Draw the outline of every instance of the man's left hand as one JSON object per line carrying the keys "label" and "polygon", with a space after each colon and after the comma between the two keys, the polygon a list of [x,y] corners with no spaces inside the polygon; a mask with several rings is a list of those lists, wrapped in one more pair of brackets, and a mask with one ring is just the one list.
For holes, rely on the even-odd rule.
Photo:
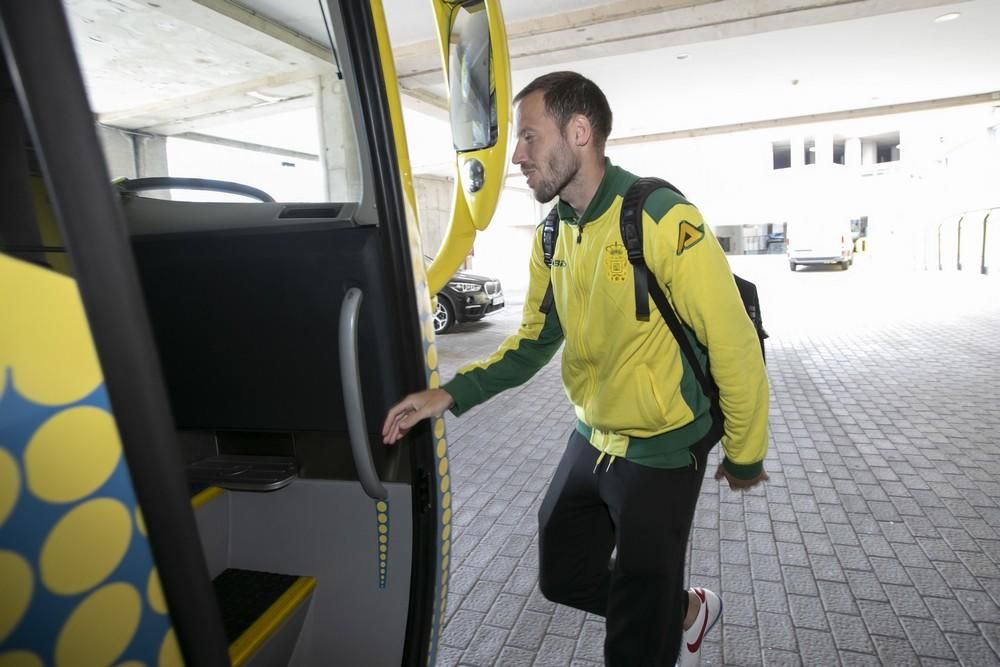
{"label": "man's left hand", "polygon": [[715,474],[715,479],[720,480],[725,479],[728,483],[731,490],[738,491],[745,491],[754,487],[768,480],[769,476],[766,471],[762,470],[760,474],[753,478],[749,479],[740,479],[735,477],[730,473],[720,463]]}

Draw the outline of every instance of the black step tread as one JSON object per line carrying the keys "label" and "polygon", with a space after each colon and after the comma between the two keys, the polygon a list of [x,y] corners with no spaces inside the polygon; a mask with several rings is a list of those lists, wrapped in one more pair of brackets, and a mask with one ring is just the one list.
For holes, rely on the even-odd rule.
{"label": "black step tread", "polygon": [[227,641],[231,644],[242,634],[284,593],[298,580],[299,576],[239,569],[226,569],[213,580],[213,585],[220,607]]}

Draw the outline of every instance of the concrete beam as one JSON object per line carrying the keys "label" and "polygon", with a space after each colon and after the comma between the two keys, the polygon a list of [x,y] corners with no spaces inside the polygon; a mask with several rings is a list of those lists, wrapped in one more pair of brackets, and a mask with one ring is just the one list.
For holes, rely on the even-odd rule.
{"label": "concrete beam", "polygon": [[[612,3],[508,24],[508,38],[511,61],[514,70],[558,65],[661,48],[862,18],[948,4],[956,4],[953,0],[620,0]],[[397,68],[401,81],[413,88],[437,85],[441,82],[439,49],[436,41],[426,40],[395,49]]]}
{"label": "concrete beam", "polygon": [[612,138],[607,141],[607,146],[621,146],[665,141],[790,126],[820,123],[923,111],[979,104],[995,103],[1000,102],[1000,90],[986,93],[905,103],[885,105],[874,107],[786,117],[664,132]]}

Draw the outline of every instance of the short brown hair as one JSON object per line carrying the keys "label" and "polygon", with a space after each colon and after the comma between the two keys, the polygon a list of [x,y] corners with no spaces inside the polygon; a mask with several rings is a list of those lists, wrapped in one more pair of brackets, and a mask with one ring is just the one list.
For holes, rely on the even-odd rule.
{"label": "short brown hair", "polygon": [[523,88],[514,99],[515,103],[538,90],[542,92],[546,111],[556,122],[561,131],[565,128],[571,117],[576,114],[581,114],[587,117],[594,131],[595,143],[598,150],[602,152],[612,128],[612,112],[603,91],[592,81],[576,72],[566,71],[559,71],[540,76]]}

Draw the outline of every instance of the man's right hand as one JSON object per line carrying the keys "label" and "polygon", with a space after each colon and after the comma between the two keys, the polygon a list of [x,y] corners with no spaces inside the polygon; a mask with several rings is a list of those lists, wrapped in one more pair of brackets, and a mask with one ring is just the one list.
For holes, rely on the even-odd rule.
{"label": "man's right hand", "polygon": [[395,443],[404,436],[421,420],[431,417],[439,417],[454,404],[454,400],[448,392],[440,388],[435,388],[411,394],[390,409],[386,417],[382,432],[383,442],[390,445]]}

